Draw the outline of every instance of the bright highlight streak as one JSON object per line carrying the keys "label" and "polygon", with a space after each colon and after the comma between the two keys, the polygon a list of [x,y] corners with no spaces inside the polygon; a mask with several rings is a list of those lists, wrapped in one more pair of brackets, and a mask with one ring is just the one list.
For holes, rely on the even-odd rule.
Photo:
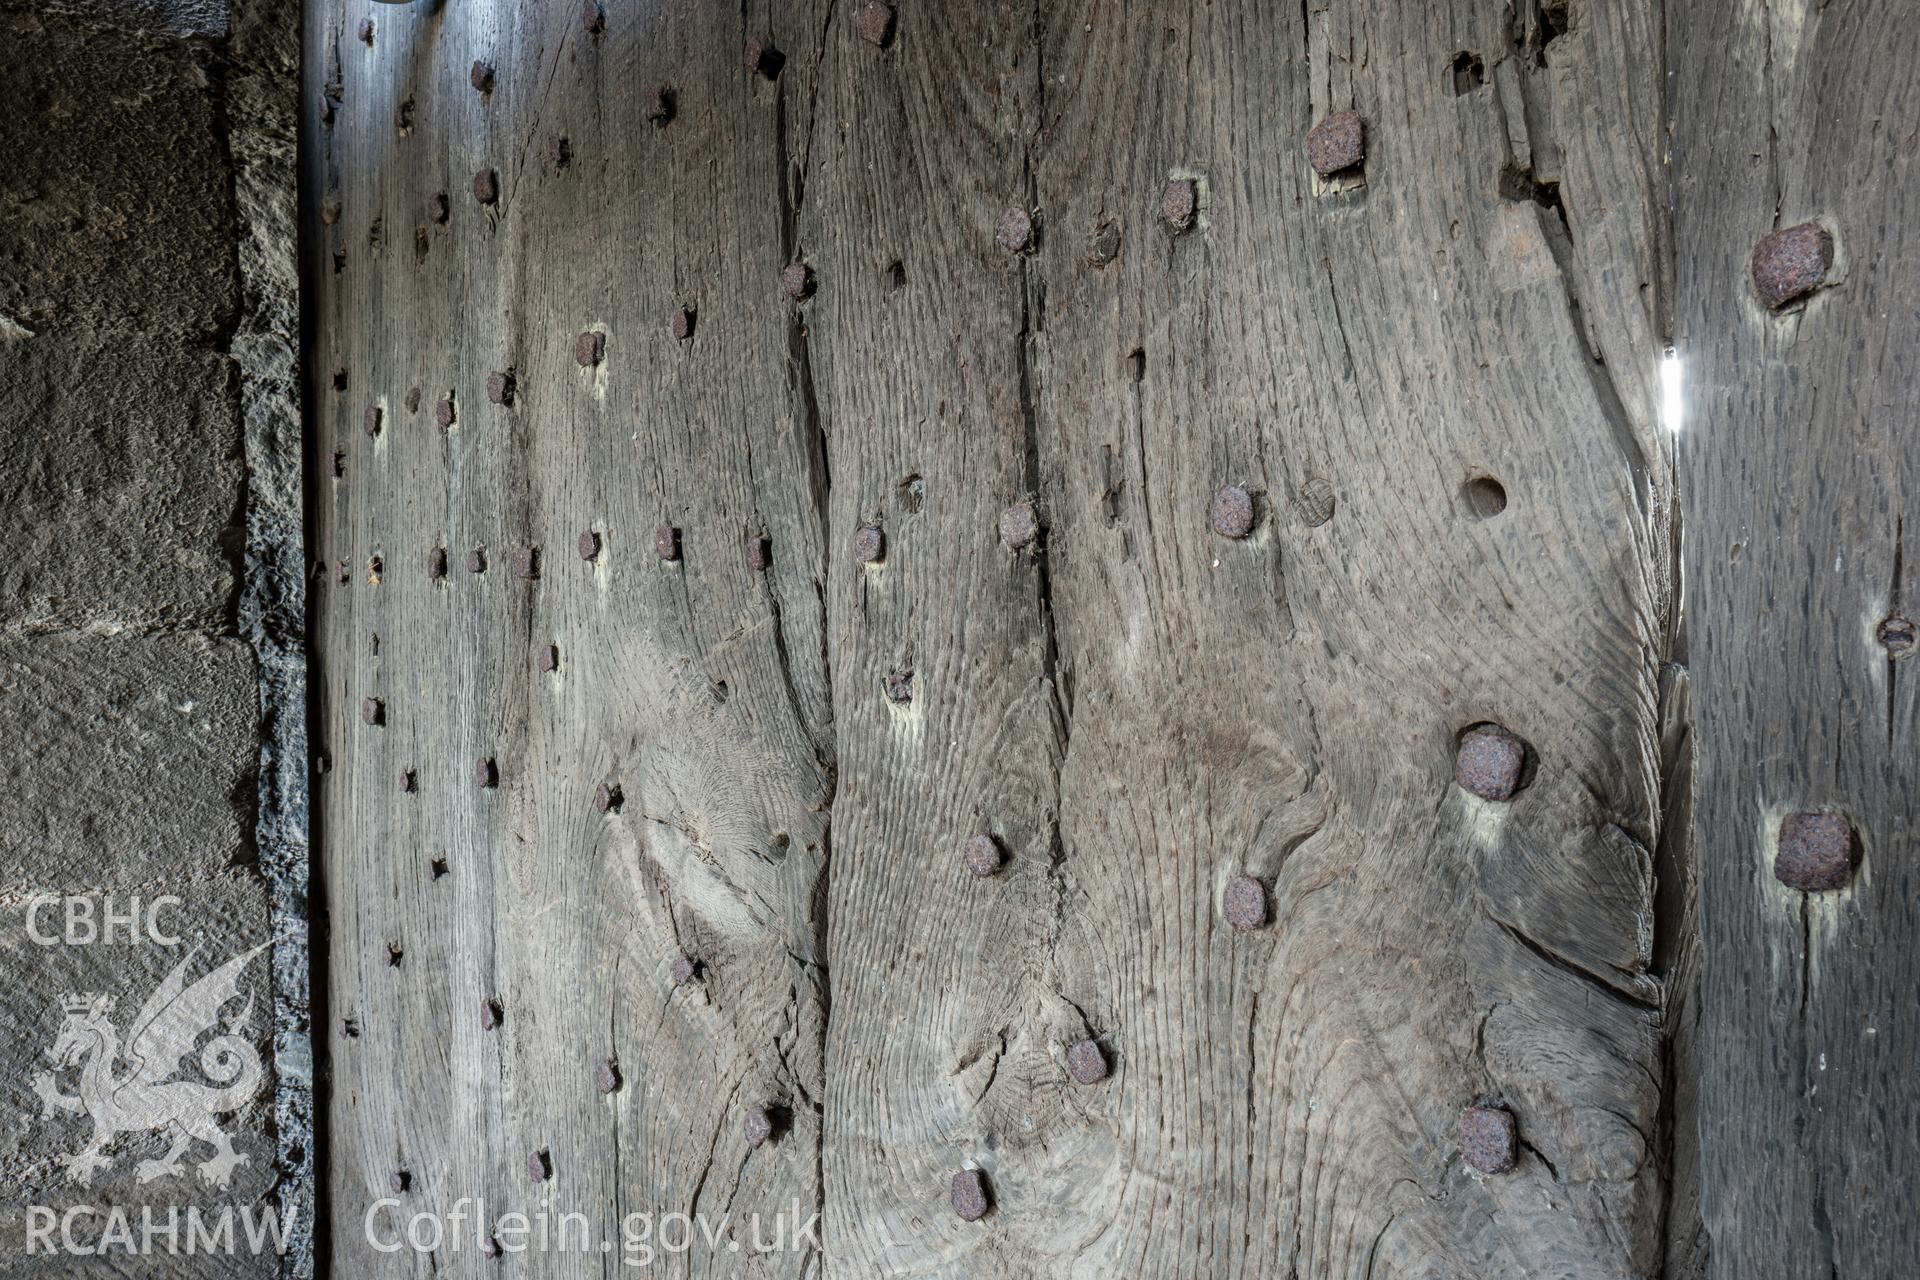
{"label": "bright highlight streak", "polygon": [[1677,434],[1682,428],[1685,413],[1684,392],[1684,380],[1681,360],[1676,351],[1670,348],[1662,356],[1659,373],[1660,393],[1659,413],[1661,422],[1672,432]]}

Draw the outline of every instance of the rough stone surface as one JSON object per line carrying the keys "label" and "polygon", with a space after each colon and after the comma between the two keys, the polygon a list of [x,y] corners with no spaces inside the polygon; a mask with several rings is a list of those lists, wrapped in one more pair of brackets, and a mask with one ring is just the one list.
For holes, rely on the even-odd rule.
{"label": "rough stone surface", "polygon": [[210,353],[180,351],[169,338],[126,337],[108,343],[49,334],[0,345],[0,547],[0,624],[108,629],[192,628],[209,632],[222,626],[236,585],[234,554],[242,486],[241,426],[234,413],[227,360]]}
{"label": "rough stone surface", "polygon": [[0,316],[38,334],[55,325],[109,331],[173,332],[209,339],[230,322],[237,301],[233,217],[211,55],[204,46],[97,27],[74,20],[0,13],[0,157]]}
{"label": "rough stone surface", "polygon": [[223,37],[229,33],[229,0],[42,0],[38,3],[11,0],[5,7],[51,15],[69,16],[89,24],[157,35]]}
{"label": "rough stone surface", "polygon": [[[298,6],[283,0],[8,0],[0,5],[0,488],[0,783],[0,880],[29,890],[81,896],[101,915],[176,897],[153,921],[170,940],[90,944],[82,933],[16,953],[8,981],[36,995],[0,1012],[0,1068],[25,1088],[59,1028],[58,995],[79,990],[112,997],[119,1030],[176,965],[189,981],[238,956],[240,996],[223,1010],[253,1054],[227,1131],[243,1157],[225,1188],[205,1184],[211,1148],[198,1143],[184,1154],[183,1178],[139,1182],[134,1165],[165,1150],[156,1138],[123,1139],[85,1192],[64,1183],[55,1160],[84,1146],[85,1122],[58,1114],[0,1146],[0,1182],[46,1204],[79,1197],[121,1208],[274,1204],[293,1225],[285,1255],[223,1263],[222,1275],[311,1275],[311,1048],[307,1037],[304,521],[296,285],[294,145],[299,72]],[[39,1257],[9,1275],[73,1275],[74,1258]],[[160,1258],[143,1263],[142,1275],[194,1275],[199,1264]],[[25,897],[0,906],[6,938],[24,935]],[[19,1201],[0,1196],[0,1217],[15,1218]]]}

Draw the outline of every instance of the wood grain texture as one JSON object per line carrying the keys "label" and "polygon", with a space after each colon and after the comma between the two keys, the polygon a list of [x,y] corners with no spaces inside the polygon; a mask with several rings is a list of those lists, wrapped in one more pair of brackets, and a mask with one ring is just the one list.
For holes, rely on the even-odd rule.
{"label": "wood grain texture", "polygon": [[[1677,71],[1673,114],[1678,300],[1676,342],[1685,360],[1689,416],[1679,444],[1688,515],[1689,640],[1698,718],[1697,842],[1703,936],[1702,1216],[1712,1247],[1707,1275],[1894,1276],[1920,1271],[1920,1236],[1910,1223],[1920,1115],[1907,1063],[1916,1033],[1920,911],[1913,865],[1915,682],[1909,659],[1892,659],[1875,638],[1882,619],[1915,609],[1914,556],[1903,548],[1920,451],[1908,426],[1917,320],[1907,299],[1920,249],[1909,206],[1920,190],[1911,126],[1920,43],[1904,7],[1709,4],[1670,9]],[[1772,877],[1775,828],[1785,811],[1840,810],[1852,820],[1864,854],[1848,889],[1803,896]],[[1763,234],[1814,219],[1834,235],[1837,271],[1830,286],[1777,315],[1760,306],[1748,273],[1749,254]]]}
{"label": "wood grain texture", "polygon": [[[310,161],[316,294],[322,734],[335,764],[319,788],[331,947],[333,1256],[356,1274],[478,1274],[475,1254],[375,1255],[361,1222],[402,1166],[407,1212],[481,1194],[504,1212],[547,1196],[602,1223],[629,1211],[822,1209],[825,1255],[676,1257],[675,1274],[1639,1276],[1659,1267],[1662,988],[1653,971],[1653,852],[1663,834],[1661,676],[1672,626],[1671,454],[1652,413],[1666,282],[1657,13],[1650,4],[1518,12],[1460,0],[1406,6],[904,5],[886,49],[857,38],[858,5],[608,7],[596,37],[575,5],[376,10],[372,46],[354,38],[363,11],[334,1],[309,11],[309,59],[341,92]],[[1532,781],[1511,803],[1483,803],[1451,784],[1455,735],[1490,719],[1532,744]],[[1459,1160],[1458,1113],[1483,1097],[1512,1108],[1523,1142],[1516,1171],[1483,1180]],[[1315,180],[1300,144],[1316,118],[1350,107],[1370,121],[1364,182]],[[1235,934],[1219,914],[1225,883],[1243,872],[1266,882],[1275,922]],[[1208,500],[1226,482],[1254,490],[1259,522],[1244,542],[1208,530]],[[994,1209],[967,1224],[945,1202],[954,1172],[984,1169]],[[1177,236],[1158,217],[1170,177],[1199,183],[1199,218]],[[1008,551],[997,519],[1022,498],[1043,514],[1041,546]],[[743,1111],[766,1101],[792,1108],[792,1130],[750,1151]],[[1115,1068],[1099,1085],[1069,1082],[1066,1049],[1091,1035]],[[985,831],[1009,858],[996,877],[970,876],[960,847]],[[603,1258],[522,1257],[526,1275],[600,1275]],[[767,35],[787,56],[776,80],[745,68],[744,40]],[[1009,207],[1035,218],[1031,253],[995,243]],[[778,281],[788,262],[809,263],[817,290],[796,307]],[[850,543],[862,522],[885,528],[885,559],[862,565]],[[654,563],[653,527],[684,529],[684,564]],[[700,985],[670,987],[676,947],[706,962]],[[603,333],[604,361],[584,370],[572,353],[580,331]],[[513,367],[514,406],[488,403],[486,376]],[[644,118],[658,84],[678,95],[666,128]],[[613,1054],[625,1086],[603,1099],[592,1073]],[[773,567],[750,572],[742,540],[765,533]],[[478,169],[498,171],[499,204],[475,205]],[[541,547],[538,579],[515,577],[513,550]],[[626,804],[603,818],[591,796],[612,779]],[[531,1150],[551,1153],[552,1182],[527,1182]],[[496,68],[491,95],[467,84],[476,57]],[[669,332],[679,305],[697,310],[690,343]],[[474,785],[477,758],[497,760],[498,790]],[[360,723],[364,696],[385,698],[383,727]],[[431,547],[449,548],[447,581],[426,576]]]}
{"label": "wood grain texture", "polygon": [[[358,6],[309,20],[312,63],[336,68],[342,96],[312,175],[342,210],[320,237],[346,264],[320,270],[320,379],[346,365],[348,390],[320,392],[330,449],[345,450],[345,476],[326,482],[323,725],[339,763],[324,785],[334,1014],[330,1121],[334,1266],[352,1274],[476,1274],[489,1265],[474,1249],[386,1258],[371,1251],[362,1224],[397,1168],[412,1174],[400,1213],[377,1218],[386,1241],[415,1209],[450,1213],[462,1197],[486,1197],[488,1220],[540,1207],[587,1214],[596,1247],[629,1212],[766,1213],[816,1205],[822,1000],[815,891],[827,858],[832,742],[817,568],[822,558],[815,441],[788,354],[791,314],[777,288],[782,252],[782,99],[806,95],[807,60],[794,58],[778,88],[745,75],[737,17],[689,7],[633,14],[596,40],[572,4],[483,11],[375,8],[372,47],[357,41]],[[743,1117],[762,1103],[791,1108],[791,1131],[750,1152]],[[601,1253],[525,1254],[534,1275],[601,1275]],[[662,131],[644,119],[648,89],[675,84],[680,117]],[[749,529],[772,536],[776,571],[752,573],[743,551]],[[695,342],[674,343],[668,318],[683,301],[700,308]],[[684,528],[684,561],[657,562],[654,529]],[[750,1260],[748,1274],[799,1274],[805,1254]],[[584,330],[603,333],[603,363],[582,369],[573,348]],[[482,168],[498,172],[498,205],[477,205],[470,182]],[[674,988],[670,966],[681,949],[702,964],[700,981]],[[489,402],[488,375],[513,370],[513,405]],[[497,68],[490,95],[468,85],[475,58]],[[701,1275],[721,1264],[704,1244],[679,1264]],[[616,1057],[622,1088],[603,1097],[595,1072]],[[385,698],[385,726],[360,723],[364,696]],[[537,579],[516,576],[515,551],[538,547]],[[528,1155],[548,1151],[552,1181],[529,1182]],[[618,812],[595,811],[601,783],[621,786]],[[480,758],[497,761],[498,789],[475,785]],[[378,437],[360,430],[368,403],[385,409]],[[447,579],[427,575],[433,547],[448,548]],[[540,672],[534,649],[556,644],[558,669]],[[575,552],[581,531],[601,540],[593,562]],[[448,222],[430,220],[433,193],[449,194]],[[486,998],[501,1002],[501,1026],[482,1028]],[[436,404],[450,396],[454,426],[436,426]],[[477,546],[486,572],[465,571]]]}

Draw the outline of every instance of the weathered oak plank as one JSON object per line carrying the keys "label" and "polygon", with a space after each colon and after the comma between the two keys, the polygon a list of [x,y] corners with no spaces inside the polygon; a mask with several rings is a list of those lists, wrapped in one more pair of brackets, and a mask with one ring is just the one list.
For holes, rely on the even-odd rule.
{"label": "weathered oak plank", "polygon": [[[1920,248],[1913,226],[1916,33],[1897,6],[1804,7],[1704,4],[1673,9],[1677,346],[1685,359],[1688,417],[1679,441],[1688,515],[1689,646],[1697,713],[1696,833],[1703,935],[1701,1213],[1711,1244],[1708,1275],[1892,1276],[1920,1270],[1920,1236],[1910,1224],[1919,1110],[1907,1061],[1920,1010],[1913,996],[1920,955],[1913,860],[1915,683],[1906,654],[1879,643],[1882,620],[1914,614],[1914,559],[1903,547],[1920,453],[1904,420],[1913,381],[1916,319],[1906,300]],[[1773,877],[1776,829],[1785,813],[1836,810],[1852,821],[1863,855],[1846,889],[1803,895]],[[1837,260],[1828,286],[1776,313],[1762,305],[1749,274],[1750,255],[1763,235],[1814,220],[1832,235]]]}
{"label": "weathered oak plank", "polygon": [[[1400,11],[907,5],[884,48],[860,36],[861,5],[718,12],[535,7],[480,14],[379,9],[369,47],[345,5],[309,18],[310,57],[342,86],[308,176],[334,221],[314,224],[323,458],[323,621],[324,853],[331,916],[333,1249],[337,1264],[474,1274],[474,1255],[381,1259],[360,1225],[403,1167],[405,1212],[484,1194],[499,1212],[548,1196],[603,1223],[627,1211],[824,1209],[825,1252],[744,1261],[776,1274],[1649,1274],[1658,1254],[1661,988],[1652,973],[1653,855],[1661,831],[1659,683],[1672,606],[1670,455],[1652,414],[1666,265],[1653,10],[1515,17],[1464,2]],[[1490,720],[1532,744],[1528,784],[1509,802],[1480,801],[1451,782],[1456,735]],[[1456,1125],[1476,1100],[1506,1106],[1519,1123],[1518,1168],[1483,1178],[1462,1165]],[[1301,144],[1316,119],[1348,108],[1369,121],[1365,178],[1316,179]],[[1228,928],[1221,896],[1238,874],[1264,881],[1275,919],[1263,932]],[[1243,542],[1209,530],[1209,500],[1226,483],[1252,491],[1257,522]],[[968,1223],[946,1202],[953,1174],[982,1169],[993,1209]],[[791,1108],[791,1129],[752,1151],[741,1126],[755,1104]],[[1033,547],[1004,545],[1001,512],[1028,499],[1045,527]],[[1100,1083],[1069,1081],[1067,1050],[1091,1036],[1113,1069]],[[1173,235],[1160,216],[1168,181],[1195,182],[1194,224]],[[1007,858],[995,876],[970,874],[961,847],[984,832]],[[586,1275],[598,1257],[526,1257],[529,1274]],[[743,1260],[698,1248],[675,1267],[724,1275]],[[786,54],[770,79],[741,54],[756,35]],[[680,528],[683,562],[655,561],[657,525]],[[677,947],[705,963],[700,982],[672,986]],[[512,368],[514,404],[488,401],[488,375]],[[884,531],[877,562],[854,556],[863,523]],[[593,1073],[612,1054],[624,1083],[603,1099]],[[809,295],[785,297],[782,268],[809,267]],[[676,91],[665,127],[646,118],[658,86]],[[616,781],[624,804],[602,816],[593,790]],[[497,203],[475,203],[478,170],[497,174]]]}

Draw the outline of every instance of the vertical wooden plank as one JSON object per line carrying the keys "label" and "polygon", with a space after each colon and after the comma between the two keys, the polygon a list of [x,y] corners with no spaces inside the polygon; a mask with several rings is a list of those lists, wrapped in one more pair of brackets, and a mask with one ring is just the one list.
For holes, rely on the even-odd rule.
{"label": "vertical wooden plank", "polygon": [[[1916,1036],[1916,888],[1913,869],[1915,691],[1906,653],[1879,640],[1884,619],[1913,616],[1915,584],[1904,543],[1917,453],[1901,418],[1913,376],[1915,315],[1902,298],[1920,252],[1910,213],[1917,182],[1907,126],[1915,101],[1916,37],[1903,7],[1706,4],[1673,8],[1677,346],[1686,363],[1687,419],[1678,444],[1687,497],[1689,633],[1698,720],[1697,842],[1704,938],[1702,1204],[1712,1275],[1908,1275],[1920,1267],[1920,1239],[1907,1224],[1917,1152],[1916,1106],[1902,1051]],[[1861,858],[1845,888],[1809,894],[1787,888],[1772,872],[1781,817],[1806,810],[1844,813],[1858,836]],[[1774,312],[1757,297],[1749,260],[1762,236],[1812,220],[1832,235],[1835,264],[1823,288]]]}
{"label": "vertical wooden plank", "polygon": [[[887,1265],[918,1274],[1520,1273],[1611,1275],[1652,1268],[1657,1246],[1658,985],[1650,973],[1651,847],[1658,834],[1658,674],[1670,621],[1669,458],[1653,419],[1663,261],[1656,138],[1658,35],[1650,8],[1508,25],[1478,10],[1197,13],[991,6],[965,16],[903,9],[897,45],[881,60],[829,43],[823,112],[844,126],[802,217],[832,249],[809,334],[833,460],[835,534],[885,513],[888,564],[863,570],[829,543],[840,752],[827,1143],[829,1248],[860,1274]],[[1449,784],[1455,733],[1481,719],[1511,725],[1540,756],[1531,786],[1510,806],[1477,802]],[[1355,106],[1372,122],[1365,186],[1329,191],[1305,170],[1301,136],[1319,115]],[[1454,1145],[1461,1108],[1485,1095],[1514,1109],[1526,1142],[1518,1172],[1485,1182],[1466,1173]],[[1266,881],[1278,919],[1269,931],[1236,936],[1220,919],[1226,881],[1244,871]],[[1016,557],[993,541],[993,513],[1030,491],[1047,524],[1042,554]],[[959,1222],[943,1200],[948,1176],[967,1163],[984,1169],[997,1203],[988,1229]],[[1208,532],[1209,496],[1227,482],[1254,490],[1261,518],[1244,543]],[[978,826],[1004,838],[1008,869],[981,883],[959,867],[959,844]],[[1166,183],[1199,181],[1198,225],[1172,237],[1158,216]],[[1116,1072],[1088,1089],[1066,1078],[1065,1049],[1091,1034]],[[1038,245],[1023,257],[994,242],[996,220],[1013,205],[1037,210]],[[888,707],[880,682],[912,665],[912,707]],[[1483,518],[1487,477],[1504,485],[1506,511]],[[924,481],[924,507],[903,512],[902,481]],[[1641,119],[1637,132],[1600,127],[1613,109]],[[1478,53],[1481,73],[1452,74],[1459,51]]]}
{"label": "vertical wooden plank", "polygon": [[[341,210],[320,235],[320,371],[348,367],[347,389],[320,388],[329,451],[346,455],[317,520],[330,571],[322,613],[323,727],[337,764],[322,788],[331,927],[333,1263],[348,1270],[397,1265],[379,1254],[415,1212],[467,1213],[462,1243],[400,1258],[407,1274],[480,1274],[484,1234],[513,1249],[510,1213],[583,1214],[593,1231],[586,1252],[530,1243],[529,1274],[603,1275],[602,1239],[626,1249],[629,1214],[731,1215],[733,1236],[695,1240],[675,1266],[791,1275],[818,1264],[806,1247],[752,1254],[748,1215],[806,1217],[817,1205],[819,1055],[825,1015],[815,937],[833,774],[821,608],[818,449],[788,357],[793,315],[779,288],[787,251],[788,113],[810,97],[811,58],[791,56],[776,81],[748,73],[743,15],[570,6],[374,10],[371,44],[358,39],[361,9],[339,5],[309,19],[311,56],[336,68],[341,95],[309,176]],[[761,30],[800,52],[818,35],[803,12]],[[770,1145],[748,1145],[747,1115],[762,1107],[782,1118]],[[646,117],[655,86],[671,86],[677,112],[663,127]],[[682,558],[663,564],[654,550],[657,526],[679,528]],[[692,341],[675,341],[669,316],[683,302],[699,309]],[[748,533],[771,539],[772,569],[748,566]],[[490,375],[512,372],[511,404],[489,398]],[[475,174],[496,175],[494,202],[476,200]],[[597,360],[577,359],[579,334],[596,333]],[[475,60],[493,67],[485,93],[470,81]],[[682,952],[699,965],[693,981],[675,982]],[[446,549],[445,579],[428,570],[434,549]],[[382,411],[378,435],[362,430],[367,407]]]}
{"label": "vertical wooden plank", "polygon": [[[326,482],[323,729],[339,763],[324,787],[334,1011],[333,1179],[336,1261],[374,1264],[360,1224],[402,1167],[401,1212],[483,1194],[497,1211],[542,1197],[587,1214],[824,1206],[827,1255],[742,1260],[767,1271],[851,1274],[1642,1273],[1656,1252],[1659,993],[1649,950],[1669,592],[1668,457],[1651,409],[1662,266],[1652,104],[1635,98],[1659,59],[1649,8],[1512,17],[1439,2],[1409,12],[903,6],[884,46],[862,39],[863,5],[734,14],[557,7],[381,14],[369,48],[345,8],[309,26],[343,93],[309,180],[341,202],[320,243],[322,370],[348,365],[348,390],[320,392],[346,475]],[[1532,744],[1531,784],[1509,803],[1476,800],[1450,782],[1457,734],[1492,719]],[[1352,107],[1371,123],[1364,183],[1313,178],[1301,142],[1317,118]],[[1462,1166],[1456,1126],[1476,1099],[1508,1107],[1522,1137],[1517,1170],[1483,1179]],[[1236,874],[1262,879],[1276,919],[1264,932],[1230,930],[1220,904]],[[1244,541],[1209,530],[1210,495],[1229,482],[1251,490],[1257,521]],[[970,1224],[947,1202],[951,1177],[982,1171],[994,1209]],[[1195,224],[1174,236],[1159,216],[1168,180],[1196,182]],[[771,1148],[746,1147],[744,1112],[767,1103],[793,1113]],[[1030,500],[1045,528],[1033,546],[1007,547],[1000,514]],[[1113,1069],[1100,1083],[1071,1082],[1065,1056],[1092,1037]],[[975,878],[961,847],[984,833],[1007,865]],[[751,35],[787,54],[771,79],[743,65]],[[653,561],[655,525],[682,529],[683,562]],[[585,1274],[594,1258],[528,1259],[535,1274]],[[416,1272],[479,1269],[472,1253],[413,1260]],[[677,947],[706,962],[698,984],[672,985]],[[512,367],[516,402],[489,403],[486,376]],[[678,93],[664,129],[645,118],[658,84]],[[594,1094],[593,1068],[614,1053],[623,1087]],[[782,297],[782,267],[809,267],[810,295]],[[686,1270],[723,1273],[735,1259],[696,1250]],[[496,172],[498,203],[475,205],[471,178]],[[379,435],[356,434],[369,396],[385,410]],[[855,558],[863,524],[883,531],[879,557]],[[494,63],[490,93],[465,82],[474,58]],[[764,535],[772,568],[750,568],[744,540]],[[601,782],[622,786],[618,812],[594,811]],[[419,557],[448,548],[444,583]]]}

